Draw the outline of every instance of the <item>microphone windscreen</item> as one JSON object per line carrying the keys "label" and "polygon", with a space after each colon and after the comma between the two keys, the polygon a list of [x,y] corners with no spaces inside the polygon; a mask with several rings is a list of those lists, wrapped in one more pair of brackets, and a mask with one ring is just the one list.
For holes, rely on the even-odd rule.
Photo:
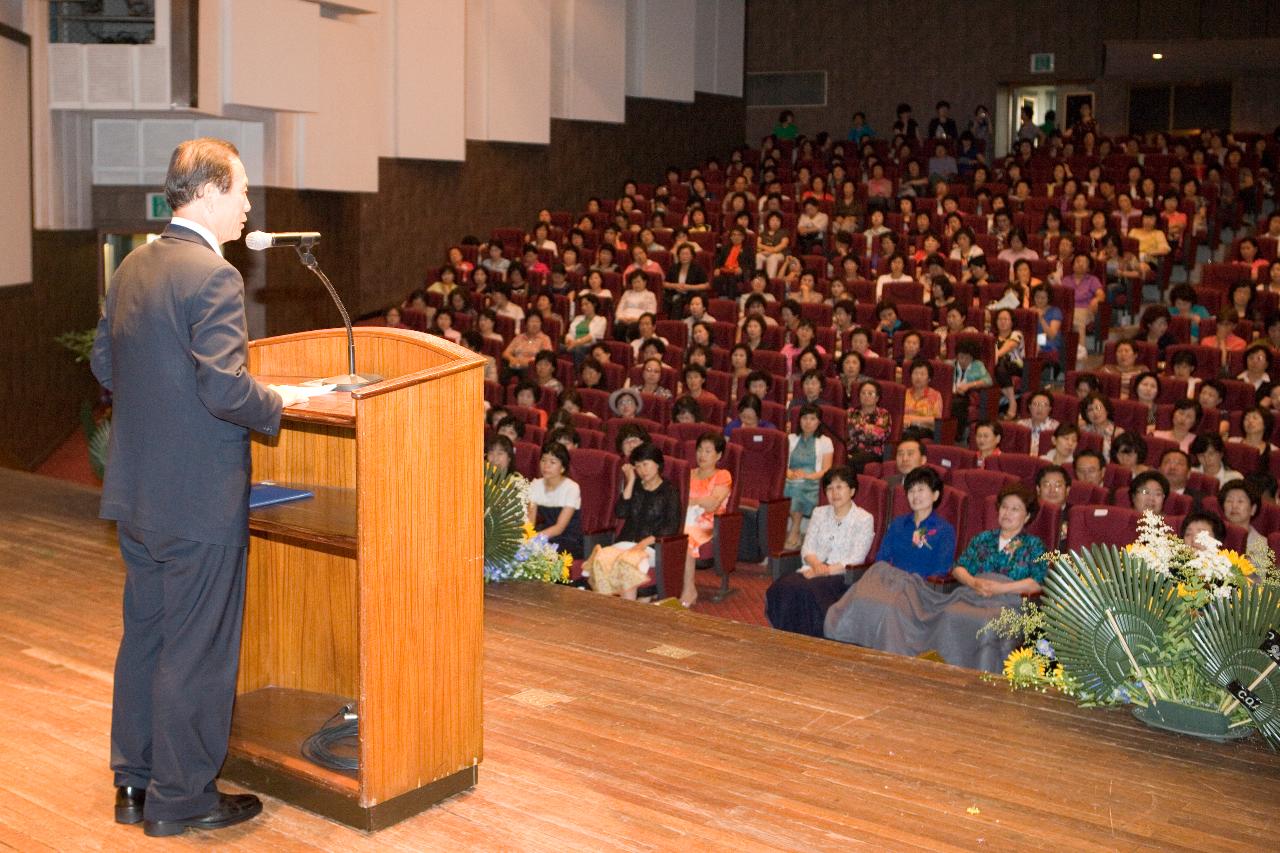
{"label": "microphone windscreen", "polygon": [[260,231],[253,231],[246,235],[245,240],[245,245],[250,249],[256,251],[260,251],[271,247],[273,242],[270,234]]}

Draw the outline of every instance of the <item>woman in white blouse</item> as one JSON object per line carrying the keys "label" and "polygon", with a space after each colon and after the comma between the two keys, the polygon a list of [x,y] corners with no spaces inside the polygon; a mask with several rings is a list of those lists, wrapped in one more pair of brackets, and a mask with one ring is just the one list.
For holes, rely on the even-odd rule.
{"label": "woman in white blouse", "polygon": [[874,297],[877,302],[882,299],[885,284],[898,283],[912,283],[916,280],[905,272],[906,258],[900,253],[895,253],[889,260],[889,271],[877,277]]}
{"label": "woman in white blouse", "polygon": [[828,503],[815,509],[809,523],[801,550],[802,568],[775,581],[766,592],[766,611],[770,622],[775,628],[821,637],[826,610],[845,593],[845,569],[863,565],[869,553],[875,534],[872,515],[853,502],[857,486],[857,477],[849,467],[844,465],[830,468],[821,480]]}

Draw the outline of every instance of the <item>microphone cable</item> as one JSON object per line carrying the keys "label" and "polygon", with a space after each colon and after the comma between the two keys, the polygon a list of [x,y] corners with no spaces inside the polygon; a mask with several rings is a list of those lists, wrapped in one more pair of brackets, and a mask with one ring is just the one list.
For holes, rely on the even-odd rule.
{"label": "microphone cable", "polygon": [[[301,747],[301,754],[311,762],[330,769],[344,771],[359,771],[358,744],[359,723],[355,703],[346,705],[328,719],[320,729],[305,740]],[[341,744],[354,749],[355,755],[340,754],[333,749]]]}

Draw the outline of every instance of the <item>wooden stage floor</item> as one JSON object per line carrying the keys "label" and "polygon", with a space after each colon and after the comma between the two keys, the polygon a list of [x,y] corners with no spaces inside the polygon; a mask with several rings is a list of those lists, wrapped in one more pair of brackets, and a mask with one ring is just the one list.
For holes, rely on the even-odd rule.
{"label": "wooden stage floor", "polygon": [[529,586],[490,589],[486,599],[485,754],[477,788],[371,837],[269,799],[262,817],[239,828],[160,841],[111,822],[112,784],[107,766],[112,664],[120,630],[121,567],[111,526],[96,520],[97,492],[32,475],[0,471],[0,687],[9,720],[0,759],[0,850],[122,850],[192,847],[248,850],[547,850],[930,850],[1275,850],[1276,804],[1280,799],[1280,759],[1258,741],[1223,746],[1152,732],[1122,710],[1085,711],[1056,696],[1013,693],[966,670],[793,636],[704,616],[606,599],[578,590]]}

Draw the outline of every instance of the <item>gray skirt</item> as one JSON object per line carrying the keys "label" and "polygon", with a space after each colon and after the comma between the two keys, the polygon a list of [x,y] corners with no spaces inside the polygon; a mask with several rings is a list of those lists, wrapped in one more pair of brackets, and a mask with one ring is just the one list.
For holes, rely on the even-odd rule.
{"label": "gray skirt", "polygon": [[[1021,596],[1013,594],[983,597],[965,585],[947,593],[929,584],[923,577],[903,571],[882,560],[872,565],[826,613],[823,634],[830,639],[899,654],[913,656],[935,650],[947,663],[994,673],[1002,672],[1004,660],[1017,643],[988,631],[979,636],[978,632],[1005,607],[1015,608],[1021,605]],[[1008,580],[1004,575],[990,574],[993,579]]]}

